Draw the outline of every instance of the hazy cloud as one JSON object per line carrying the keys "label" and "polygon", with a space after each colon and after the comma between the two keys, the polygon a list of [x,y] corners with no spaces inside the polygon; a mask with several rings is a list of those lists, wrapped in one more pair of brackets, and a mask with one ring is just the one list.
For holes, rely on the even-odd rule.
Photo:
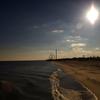
{"label": "hazy cloud", "polygon": [[77,31],[78,30],[82,29],[83,25],[80,23],[79,22],[76,26]]}
{"label": "hazy cloud", "polygon": [[67,39],[66,41],[70,43],[74,43],[78,41]]}
{"label": "hazy cloud", "polygon": [[66,40],[66,41],[71,43],[72,42],[83,42],[89,40],[86,38],[84,38],[80,36],[68,36]]}
{"label": "hazy cloud", "polygon": [[72,42],[71,47],[85,47],[87,45],[84,43],[73,43]]}
{"label": "hazy cloud", "polygon": [[94,49],[98,51],[100,50],[100,48],[97,47],[97,48]]}
{"label": "hazy cloud", "polygon": [[69,36],[66,38],[73,39],[78,39],[76,40],[82,39],[81,36]]}
{"label": "hazy cloud", "polygon": [[63,33],[65,31],[63,30],[54,30],[51,32],[56,33]]}

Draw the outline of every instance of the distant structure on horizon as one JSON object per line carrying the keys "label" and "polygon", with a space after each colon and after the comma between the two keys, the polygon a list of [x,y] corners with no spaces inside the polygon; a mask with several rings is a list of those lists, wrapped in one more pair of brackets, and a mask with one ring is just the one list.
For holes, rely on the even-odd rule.
{"label": "distant structure on horizon", "polygon": [[51,60],[55,59],[55,55],[52,53],[50,53],[49,58],[49,60]]}
{"label": "distant structure on horizon", "polygon": [[58,52],[56,48],[55,52],[56,56],[56,61],[57,59],[57,54]]}
{"label": "distant structure on horizon", "polygon": [[58,58],[58,50],[56,48],[55,53],[50,52],[49,59],[50,60],[57,60]]}

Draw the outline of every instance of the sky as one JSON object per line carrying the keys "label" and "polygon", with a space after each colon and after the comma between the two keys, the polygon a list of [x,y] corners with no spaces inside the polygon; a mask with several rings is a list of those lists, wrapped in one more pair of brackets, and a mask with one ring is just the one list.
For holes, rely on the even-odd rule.
{"label": "sky", "polygon": [[98,0],[47,0],[1,0],[0,3],[0,59],[1,61],[6,60],[41,60],[48,59],[50,54],[55,54],[55,49],[59,50],[58,51],[58,58],[77,57],[84,56],[82,55],[89,56],[100,56],[100,43],[99,39],[100,35],[100,15],[99,17],[95,24],[96,25],[91,25],[87,19],[86,18],[86,13],[89,8],[90,8],[92,3],[94,2],[94,4],[99,11],[100,9],[100,1]]}

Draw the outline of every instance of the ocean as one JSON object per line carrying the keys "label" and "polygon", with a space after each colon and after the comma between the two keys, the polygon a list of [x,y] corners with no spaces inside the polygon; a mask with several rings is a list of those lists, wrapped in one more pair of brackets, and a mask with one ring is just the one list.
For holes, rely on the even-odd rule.
{"label": "ocean", "polygon": [[18,98],[18,100],[53,100],[51,93],[51,88],[50,84],[49,77],[50,76],[52,72],[56,70],[56,67],[52,64],[50,62],[42,61],[13,61],[11,62],[0,62],[0,81],[7,81],[13,83],[15,88],[16,88],[16,92],[13,97],[12,99],[15,100]]}
{"label": "ocean", "polygon": [[46,61],[7,61],[5,62],[0,62],[0,100],[95,100],[91,95],[81,84],[74,80],[71,76],[67,75],[52,62]]}

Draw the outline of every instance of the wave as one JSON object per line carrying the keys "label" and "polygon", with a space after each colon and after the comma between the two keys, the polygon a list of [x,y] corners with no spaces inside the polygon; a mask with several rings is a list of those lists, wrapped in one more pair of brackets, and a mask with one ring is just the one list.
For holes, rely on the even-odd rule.
{"label": "wave", "polygon": [[[52,91],[52,95],[54,99],[55,100],[96,100],[94,96],[92,95],[90,91],[89,92],[86,88],[83,90],[77,90],[70,88],[65,88],[62,86],[61,85],[61,78],[59,72],[63,73],[62,72],[59,68],[58,70],[54,72],[51,74],[49,80],[50,78],[51,87]],[[74,86],[74,81],[73,84]]]}

